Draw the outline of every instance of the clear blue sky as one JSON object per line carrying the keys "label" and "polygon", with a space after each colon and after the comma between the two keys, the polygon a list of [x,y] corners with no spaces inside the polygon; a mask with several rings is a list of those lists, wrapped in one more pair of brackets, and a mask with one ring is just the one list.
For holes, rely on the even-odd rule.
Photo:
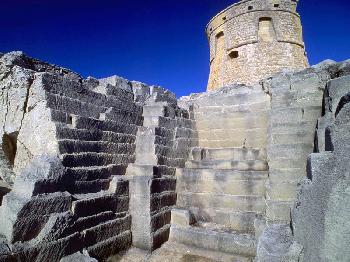
{"label": "clear blue sky", "polygon": [[[15,50],[22,50],[31,56],[72,69],[85,77],[90,75],[99,78],[116,74],[129,79],[163,86],[173,91],[179,96],[205,90],[209,69],[209,52],[207,40],[204,33],[205,26],[212,16],[236,1],[232,0],[123,0],[1,0],[0,31],[0,53]],[[298,9],[302,17],[304,36],[311,65],[328,58],[340,61],[350,58],[350,0],[301,0]]]}

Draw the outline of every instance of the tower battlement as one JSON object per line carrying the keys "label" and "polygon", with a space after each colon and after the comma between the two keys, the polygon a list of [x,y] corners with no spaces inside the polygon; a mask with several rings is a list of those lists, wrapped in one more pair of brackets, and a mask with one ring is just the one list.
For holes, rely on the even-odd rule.
{"label": "tower battlement", "polygon": [[302,36],[302,29],[300,17],[296,10],[298,1],[290,0],[244,0],[230,6],[211,19],[206,28],[206,33],[209,41],[210,49],[210,74],[208,84],[208,90],[212,90],[237,82],[251,84],[280,71],[284,69],[301,69],[308,66],[308,61],[306,56],[305,47]]}

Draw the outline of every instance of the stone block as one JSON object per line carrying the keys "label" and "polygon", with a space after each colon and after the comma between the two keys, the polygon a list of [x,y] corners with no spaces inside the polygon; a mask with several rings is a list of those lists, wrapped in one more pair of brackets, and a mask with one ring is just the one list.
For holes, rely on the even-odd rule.
{"label": "stone block", "polygon": [[193,216],[189,210],[185,209],[173,208],[171,211],[171,224],[174,225],[182,227],[186,227],[191,225],[195,223],[195,220]]}
{"label": "stone block", "polygon": [[266,203],[266,216],[267,220],[274,221],[289,223],[289,222],[291,218],[291,209],[294,205],[294,201],[290,202],[282,201],[277,201],[267,200]]}
{"label": "stone block", "polygon": [[119,253],[128,249],[131,245],[132,240],[132,236],[130,231],[127,231],[119,235],[108,239],[102,242],[98,243],[97,244],[87,248],[88,253],[93,257],[99,260],[106,259],[111,256]]}
{"label": "stone block", "polygon": [[83,233],[84,242],[85,246],[91,246],[100,242],[102,242],[108,239],[121,234],[131,229],[131,216],[127,216],[123,218],[119,218],[115,219],[85,230]]}

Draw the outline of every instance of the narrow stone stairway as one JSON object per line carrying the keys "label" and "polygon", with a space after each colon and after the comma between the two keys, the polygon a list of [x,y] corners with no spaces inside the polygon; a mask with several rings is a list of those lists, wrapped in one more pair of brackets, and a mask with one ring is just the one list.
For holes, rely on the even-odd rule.
{"label": "narrow stone stairway", "polygon": [[172,211],[172,218],[171,239],[177,242],[202,248],[234,254],[248,259],[236,261],[249,261],[256,255],[256,245],[255,228],[259,219],[265,215],[265,183],[268,176],[268,168],[265,149],[241,148],[192,148],[190,159],[186,164],[185,168],[177,170],[177,208]]}

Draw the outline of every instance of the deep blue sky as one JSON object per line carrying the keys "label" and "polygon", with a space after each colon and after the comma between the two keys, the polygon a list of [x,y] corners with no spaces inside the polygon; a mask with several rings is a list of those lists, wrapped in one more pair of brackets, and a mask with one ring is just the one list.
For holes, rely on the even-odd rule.
{"label": "deep blue sky", "polygon": [[[22,50],[31,56],[72,69],[85,77],[90,75],[99,78],[116,74],[129,79],[163,86],[175,92],[179,96],[205,90],[209,69],[209,48],[204,32],[205,26],[212,16],[236,1],[228,0],[123,0],[1,0],[0,31],[0,52]],[[328,58],[340,61],[350,58],[350,0],[301,0],[298,9],[302,17],[304,36],[311,65]]]}

